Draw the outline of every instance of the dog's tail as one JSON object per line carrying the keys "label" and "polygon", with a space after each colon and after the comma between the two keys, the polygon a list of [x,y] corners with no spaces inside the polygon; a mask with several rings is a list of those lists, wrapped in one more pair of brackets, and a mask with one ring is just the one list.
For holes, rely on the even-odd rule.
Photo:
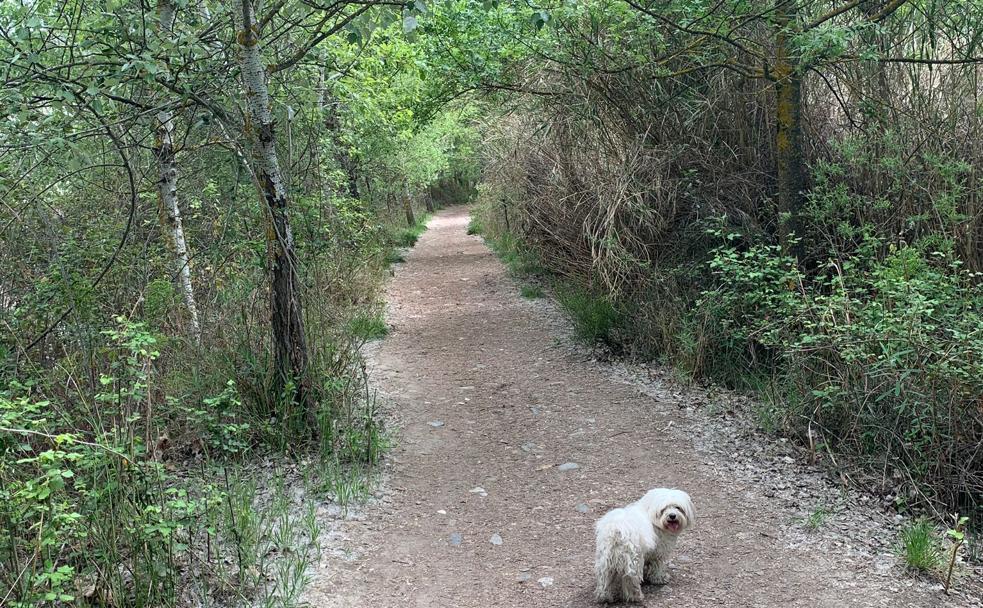
{"label": "dog's tail", "polygon": [[632,589],[641,578],[642,558],[639,547],[632,540],[629,532],[624,523],[616,519],[609,521],[598,521],[596,528],[595,575],[596,579],[595,597],[598,602],[613,602],[620,598],[632,597]]}

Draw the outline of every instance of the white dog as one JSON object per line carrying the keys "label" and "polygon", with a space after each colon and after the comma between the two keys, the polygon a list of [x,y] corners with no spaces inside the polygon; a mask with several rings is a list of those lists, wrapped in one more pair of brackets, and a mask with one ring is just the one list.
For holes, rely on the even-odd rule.
{"label": "white dog", "polygon": [[681,490],[659,488],[650,490],[639,500],[623,508],[618,508],[608,512],[596,524],[596,555],[595,559],[596,599],[600,602],[612,602],[623,599],[632,603],[643,600],[642,583],[665,584],[669,581],[668,563],[680,532],[695,524],[695,512],[689,495]]}

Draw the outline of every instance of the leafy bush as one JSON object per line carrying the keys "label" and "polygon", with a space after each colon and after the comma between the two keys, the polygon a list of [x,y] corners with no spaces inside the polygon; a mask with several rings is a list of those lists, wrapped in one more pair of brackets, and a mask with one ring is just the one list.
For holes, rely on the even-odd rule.
{"label": "leafy bush", "polygon": [[[867,251],[829,267],[830,273],[806,279],[778,247],[753,246],[741,252],[729,244],[717,250],[709,265],[717,284],[699,298],[695,315],[707,319],[702,343],[710,353],[702,372],[728,382],[760,366],[776,375],[784,418],[792,430],[812,442],[819,433],[819,446],[877,460],[877,469],[887,468],[917,482],[917,493],[935,501],[976,510],[983,487],[983,458],[975,448],[983,438],[983,416],[974,405],[983,391],[983,290],[975,277],[941,254],[928,255],[913,247],[893,248],[881,262]],[[744,361],[735,368],[714,361],[732,362]],[[949,480],[958,478],[964,481],[955,487]]]}

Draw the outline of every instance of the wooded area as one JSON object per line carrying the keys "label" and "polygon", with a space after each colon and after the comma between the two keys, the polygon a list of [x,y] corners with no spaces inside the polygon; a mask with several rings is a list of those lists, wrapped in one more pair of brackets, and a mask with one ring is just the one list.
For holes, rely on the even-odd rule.
{"label": "wooded area", "polygon": [[[295,602],[317,538],[316,524],[268,524],[289,510],[275,499],[261,511],[250,466],[272,454],[313,463],[304,484],[341,503],[368,493],[365,477],[389,442],[366,380],[359,347],[387,332],[379,292],[390,267],[423,230],[427,214],[444,205],[474,202],[473,224],[519,276],[550,287],[583,339],[618,355],[666,363],[688,379],[754,393],[761,427],[793,438],[844,481],[893,499],[892,507],[954,527],[953,514],[983,520],[983,211],[979,184],[983,155],[983,4],[978,0],[594,0],[584,2],[213,0],[19,0],[0,3],[0,227],[0,604],[145,606]],[[275,574],[259,548],[265,524],[298,556]]]}

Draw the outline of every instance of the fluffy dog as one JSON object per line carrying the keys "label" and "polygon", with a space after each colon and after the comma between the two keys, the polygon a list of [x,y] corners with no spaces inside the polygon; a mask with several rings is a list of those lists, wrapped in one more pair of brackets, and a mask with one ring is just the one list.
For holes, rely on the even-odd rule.
{"label": "fluffy dog", "polygon": [[642,582],[664,585],[669,581],[668,564],[680,532],[694,525],[695,513],[690,496],[685,492],[673,489],[658,488],[650,490],[639,500],[625,507],[611,510],[596,522],[596,552],[595,563],[596,585],[595,595],[598,602],[613,602],[622,599],[631,603],[643,600]]}

